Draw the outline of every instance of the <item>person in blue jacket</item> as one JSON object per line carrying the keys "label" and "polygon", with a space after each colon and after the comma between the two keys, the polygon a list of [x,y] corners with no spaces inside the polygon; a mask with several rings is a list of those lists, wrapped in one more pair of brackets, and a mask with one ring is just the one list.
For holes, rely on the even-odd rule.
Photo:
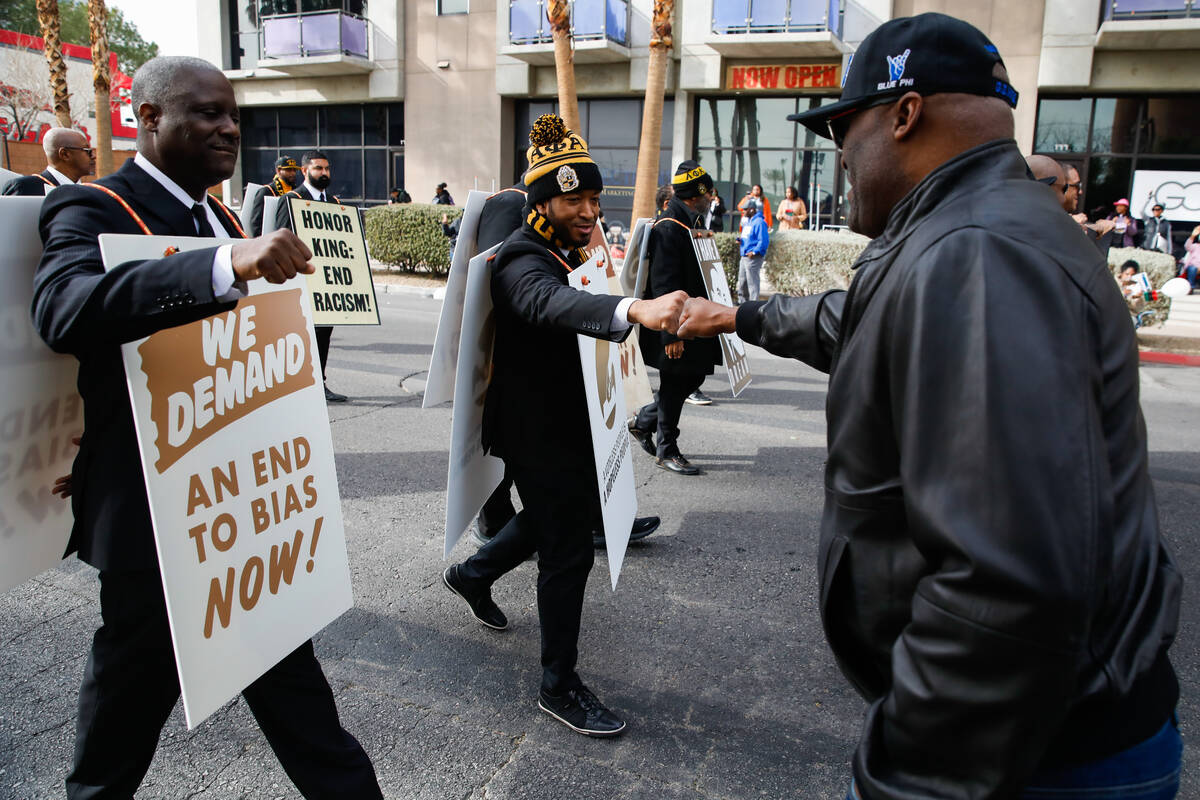
{"label": "person in blue jacket", "polygon": [[769,227],[763,215],[762,206],[757,204],[747,204],[742,210],[742,215],[750,217],[750,221],[742,228],[741,251],[737,288],[739,302],[757,300],[759,296],[760,273],[769,242]]}

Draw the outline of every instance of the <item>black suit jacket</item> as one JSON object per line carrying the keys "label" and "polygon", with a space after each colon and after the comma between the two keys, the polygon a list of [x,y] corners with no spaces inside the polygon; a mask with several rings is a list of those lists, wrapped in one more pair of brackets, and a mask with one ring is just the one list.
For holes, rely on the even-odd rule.
{"label": "black suit jacket", "polygon": [[[647,249],[649,273],[643,298],[651,299],[682,289],[691,297],[708,297],[695,252],[690,231],[703,221],[680,200],[673,197],[652,228]],[[645,362],[663,371],[694,374],[712,374],[714,365],[722,362],[719,340],[715,338],[690,340],[685,343],[683,356],[678,359],[665,358],[664,346],[678,339],[670,333],[643,329],[638,336]]]}
{"label": "black suit jacket", "polygon": [[[510,463],[554,470],[573,467],[591,470],[592,449],[584,384],[576,333],[618,342],[629,335],[630,328],[613,331],[612,316],[623,297],[591,294],[568,287],[566,267],[552,254],[551,245],[527,224],[508,237],[492,261],[491,293],[495,309],[495,332],[492,375],[484,406],[483,444],[486,450]],[[567,260],[572,269],[583,262],[577,249]]]}
{"label": "black suit jacket", "polygon": [[[101,233],[143,233],[128,213],[105,192],[86,186],[63,186],[52,192],[43,205],[39,225],[45,250],[34,277],[33,323],[45,341],[54,351],[76,355],[80,363],[78,387],[84,401],[85,433],[72,470],[72,504],[75,521],[67,553],[77,550],[81,559],[103,571],[157,568],[157,557],[120,345],[158,331],[231,309],[235,304],[216,301],[211,284],[215,247],[179,253],[160,259],[125,263],[105,273],[96,236]],[[120,195],[156,235],[196,235],[190,211],[130,159],[114,174],[97,181]],[[214,208],[229,237],[240,236],[221,210]]]}
{"label": "black suit jacket", "polygon": [[12,179],[6,183],[0,193],[4,196],[44,196],[47,186],[47,180],[52,185],[57,187],[61,184],[49,170],[45,170],[38,174],[22,176]]}
{"label": "black suit jacket", "polygon": [[527,197],[527,188],[522,182],[496,193],[487,198],[481,211],[476,238],[478,252],[482,252],[497,244],[501,243],[522,225],[524,216],[523,212]]}

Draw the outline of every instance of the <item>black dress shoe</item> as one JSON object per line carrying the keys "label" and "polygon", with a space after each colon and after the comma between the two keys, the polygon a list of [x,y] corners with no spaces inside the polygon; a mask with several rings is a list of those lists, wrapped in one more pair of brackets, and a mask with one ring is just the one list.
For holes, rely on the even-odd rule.
{"label": "black dress shoe", "polygon": [[348,396],[334,392],[325,385],[324,390],[325,398],[328,403],[340,403],[348,401]]}
{"label": "black dress shoe", "polygon": [[507,628],[508,624],[507,618],[491,598],[489,589],[479,593],[469,592],[458,575],[458,564],[447,567],[443,574],[443,581],[448,588],[467,602],[470,608],[472,616],[486,626],[496,630],[503,630]]}
{"label": "black dress shoe", "polygon": [[[637,518],[633,522],[629,539],[630,542],[638,541],[647,537],[659,528],[661,520],[656,516],[649,517]],[[595,548],[604,548],[606,541],[603,531],[597,533],[593,532],[593,544]]]}
{"label": "black dress shoe", "polygon": [[656,455],[656,447],[654,443],[654,433],[639,428],[634,425],[630,425],[628,429],[630,435],[642,448],[647,453],[652,456]]}
{"label": "black dress shoe", "polygon": [[700,474],[700,470],[689,462],[686,458],[681,455],[677,454],[673,456],[662,458],[656,458],[655,465],[661,468],[682,475],[687,475],[691,476]]}
{"label": "black dress shoe", "polygon": [[606,708],[590,690],[581,685],[559,696],[548,695],[544,690],[539,692],[539,708],[574,731],[587,736],[602,738],[616,736],[625,731],[626,723]]}

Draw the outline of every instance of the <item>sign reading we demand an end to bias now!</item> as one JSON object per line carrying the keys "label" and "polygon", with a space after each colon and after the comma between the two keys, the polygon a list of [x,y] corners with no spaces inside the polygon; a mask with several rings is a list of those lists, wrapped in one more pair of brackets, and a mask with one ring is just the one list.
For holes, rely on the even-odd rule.
{"label": "sign reading we demand an end to bias now!", "polygon": [[358,208],[288,196],[286,200],[295,233],[312,251],[315,270],[307,279],[312,301],[314,325],[379,325],[380,319]]}
{"label": "sign reading we demand an end to bias now!", "polygon": [[[306,285],[297,279],[278,286],[257,279],[235,308],[122,346],[188,727],[194,727],[353,604],[334,457]],[[163,257],[170,247],[185,250],[216,245],[221,240],[105,234],[99,239],[106,270],[131,261]]]}

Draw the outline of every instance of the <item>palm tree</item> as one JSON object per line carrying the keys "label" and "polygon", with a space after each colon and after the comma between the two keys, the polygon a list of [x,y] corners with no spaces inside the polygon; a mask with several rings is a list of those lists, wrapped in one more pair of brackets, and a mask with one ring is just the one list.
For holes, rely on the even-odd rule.
{"label": "palm tree", "polygon": [[654,197],[658,183],[659,162],[663,108],[666,74],[670,63],[669,54],[672,44],[672,20],[674,12],[674,0],[654,0],[650,52],[633,204],[631,226],[639,218],[655,216]]}
{"label": "palm tree", "polygon": [[61,52],[60,33],[60,18],[57,0],[36,0],[37,17],[44,41],[44,50],[49,68],[50,85],[53,95],[53,109],[58,124],[63,127],[72,127],[69,103],[69,92],[66,78],[67,68]]}
{"label": "palm tree", "polygon": [[569,129],[577,133],[581,133],[573,62],[570,6],[567,0],[547,0],[547,17],[551,27],[554,46],[560,115]]}
{"label": "palm tree", "polygon": [[113,173],[112,141],[111,78],[109,63],[109,49],[107,33],[107,15],[104,0],[88,0],[88,14],[93,66],[93,83],[95,95],[96,122],[97,178]]}

